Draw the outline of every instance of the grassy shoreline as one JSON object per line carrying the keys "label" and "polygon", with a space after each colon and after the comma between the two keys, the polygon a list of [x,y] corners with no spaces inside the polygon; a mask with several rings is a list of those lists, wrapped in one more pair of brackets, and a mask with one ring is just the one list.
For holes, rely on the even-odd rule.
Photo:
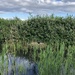
{"label": "grassy shoreline", "polygon": [[[37,57],[37,50],[34,46],[33,52],[31,54],[33,55],[29,57],[33,60],[31,61],[33,61],[37,63],[38,65],[39,71],[39,75],[74,75],[75,73],[75,46],[68,46],[67,51],[68,49],[67,55],[68,56],[64,57],[65,47],[65,43],[64,42],[60,43],[60,50],[59,47],[59,42],[55,42],[55,44],[53,45],[51,44],[47,45],[47,47],[43,50],[40,49],[40,52],[39,52]],[[38,57],[38,59],[35,58]],[[4,52],[3,54],[5,54]]]}

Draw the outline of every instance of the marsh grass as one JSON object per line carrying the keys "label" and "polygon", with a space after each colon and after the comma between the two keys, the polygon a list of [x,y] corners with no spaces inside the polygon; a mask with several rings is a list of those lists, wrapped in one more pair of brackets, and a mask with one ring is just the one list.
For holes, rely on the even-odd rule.
{"label": "marsh grass", "polygon": [[58,47],[60,45],[58,44],[60,43],[56,42],[57,51],[52,49],[55,49],[50,45],[48,45],[46,50],[44,51],[46,52],[41,52],[40,55],[40,61],[38,63],[39,67],[39,71],[40,73],[38,74],[43,75],[75,75],[75,71],[74,73],[75,69],[75,60],[74,56],[73,56],[75,51],[75,47],[73,46],[74,47],[69,46],[68,49],[68,51],[67,58],[64,58],[64,55],[65,43],[61,43],[60,47],[60,51]]}
{"label": "marsh grass", "polygon": [[[32,61],[36,62],[38,64],[39,74],[40,75],[75,75],[75,46],[68,46],[67,51],[68,49],[67,57],[64,57],[65,47],[65,43],[63,42],[60,43],[60,45],[58,41],[54,43],[54,46],[52,43],[48,44],[46,48],[42,49],[41,48],[37,48],[39,46],[34,47],[36,46],[34,46],[32,51],[31,52],[30,56],[31,60]],[[1,65],[0,66],[1,70],[0,68],[0,73],[1,75],[5,74],[3,73],[5,68],[6,68],[7,73],[8,71],[8,57],[5,57],[9,51],[8,50],[8,44],[6,43],[7,44],[3,44],[3,51],[0,57],[0,61],[1,59],[0,63]],[[17,49],[21,48],[21,45],[19,44],[17,44],[17,47],[14,43],[13,49],[14,49],[12,53],[14,53],[14,57],[16,57],[17,53],[16,49],[19,48]],[[21,72],[22,72],[23,69],[21,65],[19,68],[20,73]],[[15,70],[15,61],[12,62],[14,62],[13,67],[14,72]],[[6,64],[6,65],[4,68],[4,62],[7,61]],[[38,49],[40,50],[38,53]],[[24,53],[25,53],[25,52],[23,49]],[[13,74],[15,75],[15,73]]]}

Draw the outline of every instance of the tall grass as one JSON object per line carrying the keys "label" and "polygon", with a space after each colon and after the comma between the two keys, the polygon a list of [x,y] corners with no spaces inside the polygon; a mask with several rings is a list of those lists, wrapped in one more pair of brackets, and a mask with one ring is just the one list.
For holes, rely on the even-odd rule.
{"label": "tall grass", "polygon": [[50,45],[48,45],[46,50],[45,51],[40,53],[40,61],[38,62],[39,68],[39,74],[42,75],[75,75],[75,71],[74,73],[75,69],[75,60],[74,56],[75,52],[75,46],[72,47],[70,46],[69,45],[67,57],[65,59],[64,54],[65,44],[63,43],[61,43],[60,47],[60,51],[58,47],[59,45],[58,41],[56,44],[57,48],[57,51],[52,49],[55,49]]}
{"label": "tall grass", "polygon": [[[33,61],[37,63],[38,64],[39,74],[40,75],[75,75],[75,46],[68,46],[67,51],[68,51],[67,56],[68,57],[64,57],[65,50],[65,46],[66,47],[64,42],[61,42],[59,45],[59,42],[55,42],[54,44],[51,43],[47,45],[47,47],[43,49],[41,48],[37,48],[34,46],[33,50],[31,52],[30,57],[32,60]],[[1,70],[0,68],[0,74],[3,75],[4,70],[5,66],[4,68],[4,62],[7,61],[6,69],[7,68],[8,69],[7,65],[8,67],[8,62],[7,57],[5,58],[6,53],[10,52],[8,50],[8,46],[7,42],[4,46],[3,44],[3,50],[1,51],[3,51],[0,58],[1,62],[0,60],[0,66]],[[17,54],[16,47],[15,43],[14,45],[14,49],[13,47],[14,51],[13,49],[14,53],[15,53],[14,56],[18,55]],[[18,50],[20,47],[20,43],[19,45],[17,45]],[[13,66],[15,71],[15,64]],[[25,54],[26,54],[24,50],[23,50]],[[39,52],[37,51],[40,50]]]}

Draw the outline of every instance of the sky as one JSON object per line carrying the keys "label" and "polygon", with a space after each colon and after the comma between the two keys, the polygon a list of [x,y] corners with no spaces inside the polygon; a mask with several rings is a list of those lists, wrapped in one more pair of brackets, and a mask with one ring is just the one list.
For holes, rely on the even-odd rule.
{"label": "sky", "polygon": [[66,16],[67,14],[70,15],[75,16],[75,0],[0,0],[0,18],[6,18],[4,19],[9,18],[7,19],[17,17],[21,19],[28,19],[30,15],[30,12],[33,16],[38,15],[45,15],[45,14],[49,15],[54,14],[56,16]]}

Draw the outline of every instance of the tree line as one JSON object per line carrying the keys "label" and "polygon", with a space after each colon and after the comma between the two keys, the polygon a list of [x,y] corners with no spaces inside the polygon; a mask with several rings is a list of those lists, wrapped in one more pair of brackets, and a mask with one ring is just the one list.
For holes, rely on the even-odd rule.
{"label": "tree line", "polygon": [[22,21],[22,20],[16,17],[13,19],[6,19],[0,18],[0,50],[1,48],[3,43],[5,43],[5,41],[13,40],[14,41],[19,41],[19,39],[22,43],[34,41],[39,42],[49,43],[52,42],[59,41],[59,43],[61,42],[65,42],[67,46],[68,45],[75,45],[75,18],[71,16],[63,17],[54,17],[54,15],[48,16],[40,16],[36,15],[38,16],[31,17],[27,20]]}

